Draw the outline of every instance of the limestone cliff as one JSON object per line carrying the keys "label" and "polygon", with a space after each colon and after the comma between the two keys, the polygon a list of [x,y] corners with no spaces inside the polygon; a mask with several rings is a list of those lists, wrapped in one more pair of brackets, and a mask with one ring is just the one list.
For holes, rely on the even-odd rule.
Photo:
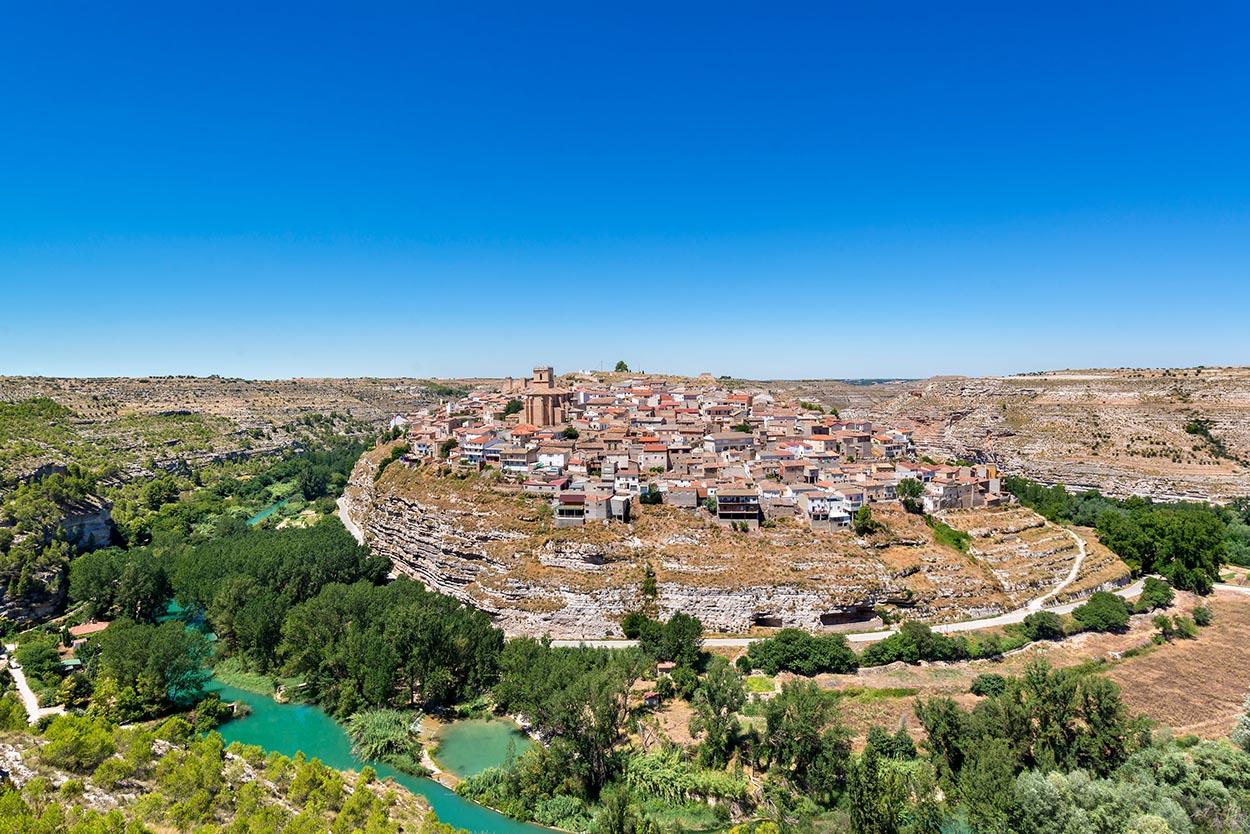
{"label": "limestone cliff", "polygon": [[979,531],[970,555],[937,545],[921,519],[885,507],[877,512],[888,530],[864,541],[847,532],[814,534],[795,522],[751,533],[737,533],[670,507],[641,507],[633,523],[556,530],[547,520],[545,502],[484,478],[438,474],[434,467],[393,463],[377,476],[384,449],[365,454],[354,469],[342,506],[374,551],[390,559],[396,571],[489,612],[507,633],[570,638],[620,636],[620,617],[643,604],[639,590],[646,566],[653,568],[657,581],[656,613],[663,617],[680,610],[700,618],[710,633],[743,634],[758,626],[794,626],[810,629],[863,629],[880,624],[876,608],[935,621],[994,614],[1020,605],[1067,574],[1077,554],[1071,538],[1025,509],[1012,508]]}
{"label": "limestone cliff", "polygon": [[993,377],[945,377],[867,386],[850,386],[832,382],[768,383],[769,388],[801,394],[840,408],[844,416],[869,418],[879,423],[912,429],[919,450],[935,458],[957,457],[995,463],[1009,472],[1078,489],[1096,489],[1115,496],[1142,495],[1164,500],[1186,499],[1219,500],[1250,493],[1250,368],[1229,368],[1080,370]]}

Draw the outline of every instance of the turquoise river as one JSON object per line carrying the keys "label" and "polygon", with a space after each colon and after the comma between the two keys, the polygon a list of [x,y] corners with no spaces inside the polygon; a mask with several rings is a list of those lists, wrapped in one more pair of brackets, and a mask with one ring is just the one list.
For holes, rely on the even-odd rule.
{"label": "turquoise river", "polygon": [[[212,682],[208,688],[218,692],[223,700],[244,702],[251,710],[251,715],[228,722],[218,729],[228,744],[235,741],[288,755],[303,752],[307,758],[316,758],[333,768],[358,770],[366,764],[372,765],[380,777],[388,777],[426,799],[442,822],[479,834],[553,834],[550,829],[516,821],[465,799],[432,780],[408,775],[382,764],[361,761],[352,755],[350,742],[344,730],[322,710],[311,705],[280,704],[269,697]],[[469,726],[457,729],[446,737],[445,752],[452,760],[447,769],[454,771],[471,771],[485,765],[500,762],[506,753],[507,735],[500,732],[499,722],[467,722]],[[524,740],[518,739],[514,748],[519,752],[523,749]]]}

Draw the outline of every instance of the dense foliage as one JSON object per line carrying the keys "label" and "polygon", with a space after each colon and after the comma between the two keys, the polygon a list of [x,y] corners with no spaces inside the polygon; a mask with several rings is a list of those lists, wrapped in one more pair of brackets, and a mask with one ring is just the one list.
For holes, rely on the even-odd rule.
{"label": "dense foliage", "polygon": [[437,706],[451,704],[481,694],[495,679],[504,637],[487,615],[406,579],[400,579],[381,587],[362,580],[350,585],[334,583],[323,586],[317,595],[293,607],[282,624],[279,651],[286,672],[304,677],[314,698],[335,715],[345,716],[369,707]]}
{"label": "dense foliage", "polygon": [[[314,760],[263,753],[259,748],[232,745],[227,749],[218,733],[196,737],[190,724],[174,717],[158,727],[119,728],[103,720],[62,716],[47,726],[37,756],[42,765],[71,774],[56,789],[54,780],[41,775],[27,780],[20,791],[0,783],[0,834],[148,834],[167,831],[194,831],[201,834],[398,834],[402,830],[433,834],[454,834],[404,793],[376,782],[375,774],[368,768],[351,778]],[[101,789],[114,795],[118,806],[108,811],[94,810]],[[95,796],[84,796],[88,779],[96,788]]]}
{"label": "dense foliage", "polygon": [[419,714],[391,709],[371,709],[350,716],[345,723],[345,728],[352,741],[352,752],[357,758],[388,764],[402,771],[416,775],[425,775],[428,770],[421,764],[422,747],[419,737]]}
{"label": "dense foliage", "polygon": [[1195,503],[1158,503],[1137,497],[1121,500],[1108,498],[1093,490],[1072,495],[1062,485],[1048,487],[1023,478],[1008,477],[1003,485],[1022,502],[1050,520],[1096,528],[1101,541],[1138,573],[1160,573],[1178,588],[1207,594],[1218,577],[1220,564],[1226,560],[1250,563],[1250,503],[1243,500],[1227,508]]}
{"label": "dense foliage", "polygon": [[858,659],[844,636],[834,634],[822,635],[813,635],[798,629],[786,628],[771,637],[751,643],[746,654],[750,668],[761,669],[771,676],[785,671],[807,676],[824,673],[847,674],[852,673],[858,668]]}

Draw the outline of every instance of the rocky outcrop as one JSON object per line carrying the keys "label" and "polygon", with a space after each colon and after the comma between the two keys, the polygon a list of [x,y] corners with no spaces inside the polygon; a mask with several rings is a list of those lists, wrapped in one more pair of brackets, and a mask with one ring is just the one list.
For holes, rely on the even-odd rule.
{"label": "rocky outcrop", "polygon": [[89,495],[62,508],[65,514],[59,524],[69,542],[80,552],[107,546],[111,541],[114,527],[111,515],[112,503],[97,496]]}
{"label": "rocky outcrop", "polygon": [[[1182,370],[1105,370],[1056,372],[1004,377],[968,378],[948,377],[917,381],[852,410],[853,414],[912,427],[919,450],[935,458],[954,457],[994,463],[1005,471],[1077,490],[1096,489],[1113,496],[1141,495],[1161,500],[1220,500],[1250,492],[1250,368],[1206,368]],[[1188,429],[1196,419],[1206,422],[1214,442]]]}
{"label": "rocky outcrop", "polygon": [[[548,541],[519,566],[517,560],[493,555],[513,543],[521,546],[525,537],[497,529],[468,530],[452,516],[413,497],[378,488],[374,482],[375,464],[366,456],[357,466],[344,497],[343,511],[374,551],[390,559],[397,572],[488,612],[509,635],[549,635],[558,638],[621,636],[619,619],[639,605],[637,565],[616,545],[574,540]],[[891,585],[890,575],[873,576],[861,589],[814,584],[732,584],[708,576],[705,583],[696,575],[684,576],[686,565],[661,563],[655,606],[661,617],[680,610],[699,618],[709,632],[744,633],[756,625],[803,627],[807,629],[869,627],[879,623],[873,607],[906,600],[909,594],[901,583]],[[526,568],[528,564],[554,569],[534,577]],[[636,542],[624,545],[624,550],[639,549]]]}
{"label": "rocky outcrop", "polygon": [[520,496],[501,499],[513,517],[501,517],[482,492],[440,493],[446,481],[402,480],[404,462],[392,463],[381,480],[375,480],[380,453],[359,460],[342,501],[341,511],[375,553],[390,559],[396,572],[488,612],[506,633],[572,639],[620,636],[620,618],[641,604],[639,590],[643,565],[652,565],[657,581],[656,612],[663,617],[679,610],[699,618],[709,633],[743,634],[755,627],[793,626],[815,631],[863,629],[880,625],[879,608],[923,619],[942,620],[999,614],[1052,586],[1069,569],[1076,554],[1070,539],[1021,507],[994,523],[978,517],[984,560],[933,544],[922,521],[898,512],[893,535],[876,541],[855,540],[849,533],[816,535],[795,529],[787,540],[776,530],[736,535],[677,512],[681,528],[661,525],[650,507],[630,525],[534,533],[539,525],[516,525]]}

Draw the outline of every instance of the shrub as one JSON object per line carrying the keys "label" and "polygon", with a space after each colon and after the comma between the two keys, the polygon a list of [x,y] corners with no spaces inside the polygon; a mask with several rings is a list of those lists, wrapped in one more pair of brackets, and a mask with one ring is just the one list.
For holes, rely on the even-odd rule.
{"label": "shrub", "polygon": [[1127,605],[1123,599],[1109,592],[1099,591],[1092,595],[1089,601],[1077,608],[1073,613],[1074,618],[1087,630],[1103,632],[1110,631],[1121,631],[1128,625],[1129,611]]}
{"label": "shrub", "polygon": [[78,773],[90,773],[116,751],[109,725],[103,719],[80,717],[66,714],[59,716],[50,723],[43,733],[47,743],[41,748],[40,754],[43,760],[52,766]]}
{"label": "shrub", "polygon": [[971,541],[971,537],[968,533],[958,530],[931,516],[927,516],[925,520],[933,532],[934,539],[937,544],[949,547],[964,553],[968,551]]}
{"label": "shrub", "polygon": [[1047,640],[1055,640],[1062,639],[1065,635],[1061,619],[1055,613],[1040,611],[1026,616],[1022,624],[1024,633],[1030,641]]}
{"label": "shrub", "polygon": [[687,666],[679,666],[672,672],[670,677],[674,690],[681,698],[688,700],[692,697],[698,688],[699,680],[695,672]]}
{"label": "shrub", "polygon": [[995,697],[1002,694],[1006,689],[1007,682],[1005,676],[995,673],[983,673],[976,676],[970,687],[970,693],[985,697]]}
{"label": "shrub", "polygon": [[798,629],[788,628],[779,631],[775,636],[750,644],[746,656],[747,673],[752,668],[760,668],[772,676],[783,670],[806,676],[824,673],[847,674],[855,672],[858,666],[858,661],[846,638],[841,635],[812,635]]}
{"label": "shrub", "polygon": [[1165,614],[1159,614],[1154,617],[1152,621],[1158,632],[1155,638],[1156,642],[1167,642],[1171,641],[1174,635],[1173,620]]}
{"label": "shrub", "polygon": [[923,660],[959,660],[968,658],[970,654],[968,643],[963,637],[949,637],[933,631],[925,624],[910,621],[902,624],[898,632],[879,642],[871,645],[861,654],[860,663],[864,666],[877,666],[899,661],[913,663]]}
{"label": "shrub", "polygon": [[420,766],[421,746],[417,733],[417,717],[413,714],[391,709],[374,709],[354,714],[346,722],[346,730],[352,741],[353,754],[360,758],[388,763],[406,772],[420,774],[425,770]]}
{"label": "shrub", "polygon": [[642,611],[632,611],[625,615],[621,622],[622,631],[625,637],[629,639],[638,639],[643,629],[649,618]]}
{"label": "shrub", "polygon": [[1147,577],[1144,581],[1143,590],[1135,606],[1135,612],[1144,613],[1159,609],[1164,609],[1170,607],[1174,598],[1174,592],[1170,584],[1155,577]]}
{"label": "shrub", "polygon": [[1174,616],[1173,621],[1174,634],[1181,639],[1195,639],[1198,633],[1198,629],[1194,620],[1189,617],[1179,614]]}
{"label": "shrub", "polygon": [[1213,620],[1213,612],[1208,606],[1198,606],[1193,609],[1192,613],[1192,617],[1196,625],[1202,627],[1209,626]]}
{"label": "shrub", "polygon": [[861,536],[869,536],[883,529],[882,525],[874,519],[871,508],[865,505],[856,512],[853,518],[852,524],[855,534]]}

